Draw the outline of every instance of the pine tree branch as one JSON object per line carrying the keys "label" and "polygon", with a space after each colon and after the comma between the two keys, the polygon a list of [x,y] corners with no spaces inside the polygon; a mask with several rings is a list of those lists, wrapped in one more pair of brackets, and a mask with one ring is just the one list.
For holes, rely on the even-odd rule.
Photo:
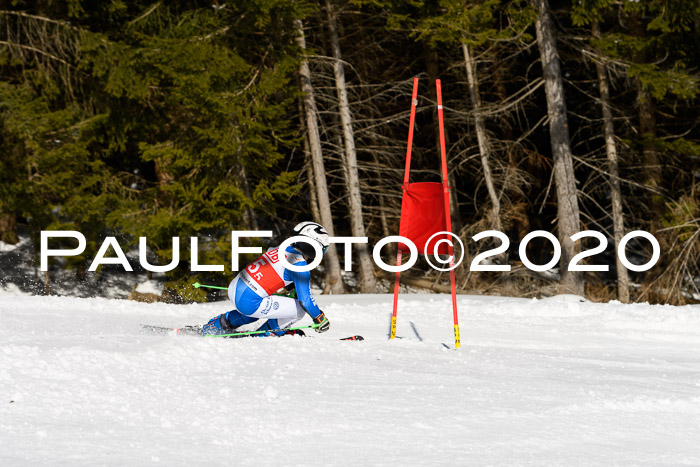
{"label": "pine tree branch", "polygon": [[0,10],[0,15],[6,15],[17,16],[36,20],[44,22],[58,25],[66,27],[73,29],[78,30],[78,28],[64,21],[55,20],[42,16],[34,15],[18,11]]}
{"label": "pine tree branch", "polygon": [[127,23],[127,27],[131,27],[132,26],[136,23],[147,17],[157,9],[162,3],[161,1],[158,1],[150,7],[143,13],[139,16],[131,21]]}
{"label": "pine tree branch", "polygon": [[6,41],[0,40],[0,45],[5,45],[10,48],[17,47],[31,51],[47,57],[55,61],[57,61],[67,66],[72,69],[76,69],[73,65],[58,57],[54,55],[37,48],[30,46],[17,43],[13,43]]}

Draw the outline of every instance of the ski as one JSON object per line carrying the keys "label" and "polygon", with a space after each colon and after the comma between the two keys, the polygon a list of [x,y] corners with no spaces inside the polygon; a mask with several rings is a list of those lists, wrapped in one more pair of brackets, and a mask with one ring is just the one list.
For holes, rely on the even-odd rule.
{"label": "ski", "polygon": [[[201,326],[186,326],[179,328],[140,324],[141,328],[144,332],[148,332],[153,334],[172,335],[188,335],[201,336]],[[290,335],[304,336],[306,335],[302,331],[294,329],[286,332],[279,337]],[[349,336],[338,340],[345,341],[364,341],[363,337],[359,335]],[[244,334],[238,335],[222,336],[231,338],[250,337],[256,334]]]}
{"label": "ski", "polygon": [[154,334],[177,335],[197,335],[201,336],[201,326],[187,326],[180,328],[167,327],[141,324],[141,329],[145,332],[149,332]]}
{"label": "ski", "polygon": [[348,337],[339,339],[342,341],[363,341],[364,339],[362,336],[358,335]]}

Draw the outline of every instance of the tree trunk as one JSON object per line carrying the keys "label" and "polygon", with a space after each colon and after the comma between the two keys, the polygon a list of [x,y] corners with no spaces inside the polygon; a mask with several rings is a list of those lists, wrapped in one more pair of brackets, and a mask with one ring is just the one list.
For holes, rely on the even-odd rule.
{"label": "tree trunk", "polygon": [[[242,217],[243,223],[246,227],[251,228],[251,230],[258,230],[258,225],[257,218],[254,211],[249,206],[245,206]],[[248,182],[247,173],[244,166],[241,162],[238,166],[238,174],[245,196],[249,199],[251,199],[250,187]]]}
{"label": "tree trunk", "polygon": [[51,293],[51,283],[50,274],[48,270],[47,271],[43,271],[43,295],[50,295]]}
{"label": "tree trunk", "polygon": [[[362,201],[360,191],[360,187],[357,164],[357,160],[352,122],[346,88],[344,71],[337,30],[337,20],[330,1],[326,0],[326,4],[332,53],[334,60],[334,74],[344,142],[346,174],[346,184],[349,197],[350,220],[352,235],[356,237],[364,237],[365,233]],[[356,248],[359,267],[360,289],[362,293],[372,293],[376,291],[374,272],[367,244],[357,244]]]}
{"label": "tree trunk", "polygon": [[474,115],[476,132],[484,175],[487,188],[492,204],[492,209],[491,224],[493,229],[501,231],[500,212],[500,202],[494,186],[493,179],[489,162],[489,145],[484,120],[481,114],[481,105],[477,79],[476,78],[475,65],[472,60],[469,49],[465,42],[461,44],[464,57],[467,77]]}
{"label": "tree trunk", "polygon": [[536,24],[537,41],[539,47],[544,77],[549,123],[550,139],[554,164],[554,179],[557,197],[558,229],[558,237],[562,247],[562,255],[560,263],[561,284],[566,291],[583,295],[583,278],[580,273],[568,271],[569,262],[578,251],[576,244],[569,238],[580,229],[580,220],[576,182],[573,165],[573,157],[571,152],[566,109],[559,59],[554,37],[554,26],[550,15],[548,0],[534,0],[538,13]]}
{"label": "tree trunk", "polygon": [[[382,192],[378,192],[377,195],[380,211],[380,222],[381,224],[383,237],[387,237],[393,234],[390,232],[389,223],[386,213],[388,208],[384,199],[384,195]],[[383,187],[385,183],[382,176],[380,170],[376,173],[378,185]],[[376,167],[380,167],[380,162],[378,157],[374,153],[372,156]]]}
{"label": "tree trunk", "polygon": [[654,106],[650,95],[643,87],[637,78],[636,82],[639,125],[639,134],[642,140],[642,158],[644,169],[645,183],[653,192],[649,198],[649,209],[651,213],[651,221],[650,230],[653,235],[660,227],[660,222],[665,212],[665,204],[664,199],[660,191],[663,185],[662,174],[662,164],[658,153],[651,142],[656,136],[656,125],[654,111]]}
{"label": "tree trunk", "polygon": [[[330,236],[335,236],[329,198],[317,119],[317,110],[315,102],[307,58],[303,58],[300,68],[300,76],[310,149],[320,215],[322,223],[328,232]],[[335,245],[331,245],[326,256],[326,262],[328,269],[327,279],[330,284],[330,291],[337,294],[344,293],[344,287],[342,279],[341,270]],[[305,40],[302,21],[295,18],[294,23],[297,35],[296,41],[300,48],[305,51]]]}
{"label": "tree trunk", "polygon": [[[607,72],[607,67],[605,63],[596,62],[596,65],[604,125],[604,133],[612,199],[612,210],[615,252],[624,234],[624,222],[618,165],[618,157],[616,147],[612,113],[610,106],[609,86]],[[626,303],[630,301],[628,271],[622,264],[618,255],[616,255],[617,285],[617,293],[619,301]],[[601,35],[599,23],[594,21],[592,27],[594,38],[599,39]]]}
{"label": "tree trunk", "polygon": [[306,135],[303,139],[303,146],[306,174],[309,186],[309,202],[312,215],[312,220],[317,223],[321,223],[321,218],[318,204],[316,186],[314,180],[314,176],[311,159],[310,149],[308,137],[308,132],[306,128],[304,107],[302,101],[298,100],[298,109],[301,129]]}
{"label": "tree trunk", "polygon": [[[660,222],[665,212],[665,201],[661,191],[663,184],[662,162],[659,154],[653,145],[653,141],[656,137],[656,131],[655,110],[651,95],[644,88],[639,78],[635,78],[634,83],[636,88],[639,126],[639,137],[641,141],[641,152],[645,185],[652,190],[648,205],[651,215],[650,233],[655,234],[660,227]],[[632,14],[629,20],[630,30],[639,40],[647,41],[646,30],[641,17],[637,14]],[[646,63],[647,59],[646,53],[642,51],[635,53],[633,58],[636,63]]]}
{"label": "tree trunk", "polygon": [[19,240],[16,219],[14,215],[8,212],[2,212],[0,209],[0,241],[13,245],[19,242]]}
{"label": "tree trunk", "polygon": [[310,204],[312,216],[314,222],[321,223],[321,218],[320,211],[318,205],[317,193],[316,189],[316,185],[314,181],[314,175],[312,166],[311,161],[311,157],[310,152],[308,148],[308,142],[306,137],[304,141],[305,150],[308,156],[309,163],[306,164],[307,177],[309,181]]}

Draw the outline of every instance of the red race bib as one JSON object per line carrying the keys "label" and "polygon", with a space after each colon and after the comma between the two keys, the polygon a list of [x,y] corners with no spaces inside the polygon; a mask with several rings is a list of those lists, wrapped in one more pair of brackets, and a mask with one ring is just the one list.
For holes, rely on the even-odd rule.
{"label": "red race bib", "polygon": [[275,267],[279,262],[279,253],[278,249],[272,249],[264,254],[255,261],[246,267],[246,271],[249,275],[258,285],[264,289],[267,294],[271,294],[285,286],[284,281],[282,276],[284,269],[280,267]]}

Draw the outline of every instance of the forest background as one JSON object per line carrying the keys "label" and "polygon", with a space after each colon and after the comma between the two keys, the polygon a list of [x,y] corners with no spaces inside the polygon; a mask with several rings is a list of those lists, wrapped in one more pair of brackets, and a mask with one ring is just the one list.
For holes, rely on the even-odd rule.
{"label": "forest background", "polygon": [[[168,264],[172,258],[172,237],[182,238],[181,266],[164,275],[163,300],[206,300],[206,294],[189,286],[194,280],[225,286],[235,273],[230,270],[230,230],[272,230],[279,242],[298,221],[314,219],[335,235],[368,236],[371,244],[398,231],[413,76],[421,77],[410,181],[441,181],[435,79],[442,79],[453,231],[466,243],[467,261],[456,272],[460,292],[534,296],[571,291],[595,300],[646,301],[677,304],[700,301],[700,146],[698,140],[698,70],[700,50],[700,4],[698,0],[577,1],[532,0],[438,1],[353,0],[293,1],[0,1],[0,241],[7,246],[29,237],[36,263],[41,230],[79,230],[89,240],[84,254],[53,262],[48,273],[34,272],[23,284],[38,293],[51,293],[52,278],[65,271],[62,281],[99,281],[111,267],[86,272],[105,236],[116,236],[123,248],[137,248],[139,236],[147,237],[151,264]],[[610,238],[608,248],[589,262],[612,265],[609,272],[533,272],[522,266],[517,251],[522,237],[534,230],[550,231],[560,239],[564,266],[575,253],[598,245],[596,240],[573,243],[569,236],[580,230],[598,230]],[[362,248],[355,251],[354,275],[345,274],[333,248],[323,262],[322,288],[331,293],[385,291],[393,285]],[[616,261],[615,246],[632,229],[650,231],[662,244],[660,262],[646,273],[629,272]],[[511,272],[469,272],[470,259],[501,242],[470,240],[475,233],[492,228],[507,233],[511,247],[497,259],[512,266]],[[448,277],[420,263],[401,279],[415,286],[444,292]],[[225,273],[189,273],[186,237],[200,236],[199,263],[227,265]],[[650,243],[641,240],[628,243],[628,257],[640,264],[652,257]],[[537,264],[547,263],[553,250],[545,240],[529,244],[528,257]]]}

